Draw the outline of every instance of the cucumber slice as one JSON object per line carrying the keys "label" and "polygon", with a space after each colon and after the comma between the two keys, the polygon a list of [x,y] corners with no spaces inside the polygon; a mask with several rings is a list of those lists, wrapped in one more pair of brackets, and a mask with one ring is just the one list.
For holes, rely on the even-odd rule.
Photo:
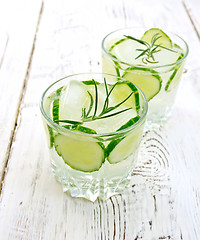
{"label": "cucumber slice", "polygon": [[[142,130],[136,133],[130,134],[126,137],[118,138],[120,139],[113,140],[109,143],[105,150],[105,153],[109,163],[111,164],[115,164],[124,160],[133,152],[134,152],[134,149],[138,147],[142,133]],[[140,118],[141,117],[137,116],[128,121],[127,123],[120,127],[117,131],[127,128],[136,123]]]}
{"label": "cucumber slice", "polygon": [[[86,85],[94,85],[94,81],[92,80],[85,80],[87,81],[82,81],[82,83],[84,83]],[[95,81],[96,85],[97,85],[101,84],[97,81]]]}
{"label": "cucumber slice", "polygon": [[[165,91],[169,91],[168,92],[172,90],[178,83],[181,77],[184,65],[182,63],[181,67],[179,64],[178,67],[176,67],[169,79],[165,87]],[[181,54],[178,58],[177,61],[178,61],[184,57],[184,55],[182,52]]]}
{"label": "cucumber slice", "polygon": [[[102,143],[93,141],[87,141],[77,137],[77,138],[72,137],[64,135],[59,134],[55,136],[54,141],[55,149],[59,156],[63,158],[64,162],[72,168],[79,171],[86,172],[91,172],[98,171],[101,167],[104,161],[105,161],[104,146]],[[82,126],[76,125],[72,126],[73,130],[87,133],[92,134],[97,133],[93,130]],[[70,128],[71,127],[67,127],[69,125],[67,125],[66,128]]]}
{"label": "cucumber slice", "polygon": [[[53,121],[58,120],[59,118],[59,98],[58,98],[60,95],[63,88],[63,86],[61,87],[54,92],[55,94],[56,92],[56,96],[53,102],[52,109],[52,115]],[[50,144],[50,148],[52,148],[54,143],[54,135],[53,130],[48,124],[47,126],[49,134]]]}
{"label": "cucumber slice", "polygon": [[153,97],[157,95],[161,89],[162,85],[162,80],[161,78],[155,70],[150,69],[146,68],[134,67],[131,67],[127,68],[122,77],[137,85],[143,92],[145,95],[148,101],[150,101]]}
{"label": "cucumber slice", "polygon": [[[116,75],[120,76],[120,69],[124,69],[121,66],[122,63],[127,63],[132,65],[135,64],[135,60],[138,55],[138,51],[135,49],[141,48],[141,43],[132,40],[128,38],[122,38],[113,44],[110,48],[108,52],[113,57],[113,61],[115,65],[116,70],[118,74]],[[120,61],[121,63],[117,62]],[[115,60],[116,58],[116,62]]]}
{"label": "cucumber slice", "polygon": [[117,131],[119,131],[127,128],[131,126],[137,122],[138,120],[139,122],[140,116],[135,116],[137,117],[132,118],[126,123],[120,127]]}
{"label": "cucumber slice", "polygon": [[110,47],[109,52],[113,52],[111,51],[119,44],[127,40],[127,38],[123,38],[121,39],[116,42]]}
{"label": "cucumber slice", "polygon": [[119,81],[115,88],[116,89],[112,92],[112,96],[115,100],[116,98],[116,102],[120,102],[127,98],[127,96],[133,92],[133,94],[127,101],[123,103],[124,106],[132,108],[136,110],[137,111],[140,109],[139,94],[138,90],[132,82],[128,81]]}
{"label": "cucumber slice", "polygon": [[[63,88],[63,86],[61,87],[54,92],[53,94],[56,94],[55,97],[54,101],[53,99],[52,110],[52,117],[53,121],[58,120],[59,118],[59,100],[58,96],[59,97],[61,92]],[[50,143],[49,147],[52,148],[54,143],[54,133],[52,128],[48,125],[47,124],[47,128],[49,133],[49,139]]]}
{"label": "cucumber slice", "polygon": [[56,95],[59,96],[60,96],[61,92],[63,88],[63,86],[61,87],[60,88],[56,90]]}
{"label": "cucumber slice", "polygon": [[73,130],[78,131],[85,133],[92,134],[96,134],[96,131],[87,127],[85,127],[78,125],[73,125],[72,128]]}
{"label": "cucumber slice", "polygon": [[158,28],[152,28],[148,30],[143,34],[143,35],[141,39],[149,43],[151,43],[153,37],[157,34],[158,37],[161,37],[157,40],[156,41],[156,45],[160,45],[159,44],[164,47],[168,48],[172,48],[173,46],[172,40],[171,40],[169,36],[160,29]]}
{"label": "cucumber slice", "polygon": [[49,134],[50,145],[49,143],[50,148],[52,148],[54,143],[54,134],[52,129],[48,124],[47,126]]}
{"label": "cucumber slice", "polygon": [[[113,60],[115,67],[116,75],[120,77],[120,68],[121,68],[119,63],[118,62],[114,60]],[[115,57],[117,61],[117,58],[114,54],[112,54],[110,53],[110,54],[114,59]]]}
{"label": "cucumber slice", "polygon": [[63,88],[63,86],[61,87],[60,88],[56,90],[56,96],[58,96],[54,99],[52,109],[52,115],[53,121],[60,119],[59,118],[59,97]]}
{"label": "cucumber slice", "polygon": [[59,119],[59,98],[55,98],[53,102],[52,110],[52,114],[53,120],[54,121]]}

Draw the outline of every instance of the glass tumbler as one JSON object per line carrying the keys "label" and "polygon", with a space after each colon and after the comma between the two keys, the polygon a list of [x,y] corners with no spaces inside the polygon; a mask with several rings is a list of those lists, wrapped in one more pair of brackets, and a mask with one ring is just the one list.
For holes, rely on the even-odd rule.
{"label": "glass tumbler", "polygon": [[55,82],[45,90],[42,96],[40,106],[49,148],[51,167],[53,173],[55,177],[61,184],[64,192],[69,192],[72,197],[81,197],[94,202],[97,198],[104,200],[115,194],[122,193],[129,184],[132,171],[136,163],[137,159],[138,151],[141,140],[148,107],[147,101],[142,91],[134,84],[122,78],[110,74],[94,73],[83,73],[68,76]]}
{"label": "glass tumbler", "polygon": [[143,92],[148,100],[149,110],[147,116],[147,120],[148,126],[158,126],[163,125],[170,115],[183,71],[188,52],[188,45],[182,38],[175,34],[169,32],[165,33],[162,30],[155,28],[148,30],[144,28],[125,28],[110,33],[102,40],[102,71],[105,73],[113,74],[126,79],[137,85]]}

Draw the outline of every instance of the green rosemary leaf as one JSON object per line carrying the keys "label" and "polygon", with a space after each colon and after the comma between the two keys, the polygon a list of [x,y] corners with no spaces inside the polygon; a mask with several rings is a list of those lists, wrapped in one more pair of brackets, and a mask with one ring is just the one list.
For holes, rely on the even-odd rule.
{"label": "green rosemary leaf", "polygon": [[167,50],[172,52],[176,53],[176,51],[172,49],[165,47],[160,44],[159,47]]}
{"label": "green rosemary leaf", "polygon": [[[156,44],[156,41],[162,37],[162,36],[158,34],[160,33],[156,33],[152,38],[150,44],[143,40],[135,38],[134,37],[125,35],[126,38],[133,40],[140,43],[140,44],[145,45],[146,49],[135,49],[140,52],[142,52],[134,59],[137,59],[143,56],[142,61],[144,64],[151,63],[157,63],[159,62],[155,60],[154,54],[160,51],[159,47],[160,48],[162,48],[172,52],[177,52],[172,49],[162,46],[162,44]],[[152,60],[152,61],[150,60],[151,58]]]}
{"label": "green rosemary leaf", "polygon": [[137,59],[142,56],[146,54],[147,51],[148,53],[149,49],[145,49],[147,50],[142,50],[144,51],[135,58],[136,59]]}
{"label": "green rosemary leaf", "polygon": [[[102,116],[95,118],[97,119],[101,119],[111,117],[119,114],[129,110],[133,108],[127,108],[122,110],[121,110],[117,112],[113,113],[109,115]],[[111,109],[114,110],[114,109],[115,108]]]}
{"label": "green rosemary leaf", "polygon": [[70,120],[55,120],[54,122],[58,123],[59,122],[73,124],[83,124],[83,122],[76,121]]}
{"label": "green rosemary leaf", "polygon": [[153,59],[153,61],[148,60],[150,59],[145,59],[145,61],[147,61],[149,63],[157,63],[159,62],[154,60],[156,59]]}
{"label": "green rosemary leaf", "polygon": [[106,107],[107,109],[109,102],[108,91],[108,87],[106,82],[106,78],[104,78],[104,83],[106,94],[106,98],[103,108],[102,112]]}
{"label": "green rosemary leaf", "polygon": [[92,94],[88,91],[88,93],[90,97],[90,105],[88,110],[86,114],[86,117],[89,115],[92,109],[94,101],[93,98]]}
{"label": "green rosemary leaf", "polygon": [[123,35],[127,38],[138,42],[141,44],[146,45],[144,46],[148,46],[150,45],[146,42],[140,39],[137,39],[133,37],[128,35]]}
{"label": "green rosemary leaf", "polygon": [[135,49],[138,51],[144,51],[144,49]]}
{"label": "green rosemary leaf", "polygon": [[155,46],[154,45],[157,40],[161,38],[162,37],[158,35],[160,34],[158,33],[154,35],[151,40],[151,46]]}
{"label": "green rosemary leaf", "polygon": [[82,108],[82,113],[81,117],[84,118],[86,117],[86,108]]}
{"label": "green rosemary leaf", "polygon": [[[150,56],[155,63],[156,61],[154,57],[152,52]],[[148,60],[148,59],[147,58],[147,60]]]}
{"label": "green rosemary leaf", "polygon": [[[60,123],[58,122],[74,125],[81,125],[85,122],[94,121],[92,120],[102,119],[114,116],[129,110],[132,108],[126,108],[122,110],[116,112],[110,113],[115,110],[124,103],[134,94],[135,94],[135,89],[122,101],[114,106],[110,106],[109,108],[109,98],[112,92],[118,83],[119,85],[120,83],[120,81],[115,83],[116,84],[111,85],[110,90],[107,84],[105,77],[104,80],[104,85],[106,93],[106,97],[104,101],[104,105],[101,113],[97,115],[98,101],[98,90],[96,82],[95,83],[94,79],[88,81],[87,84],[91,85],[93,84],[95,88],[95,100],[89,90],[88,92],[90,99],[90,104],[87,111],[86,108],[82,108],[82,110],[81,121],[67,120],[59,120],[57,119],[53,122]],[[91,116],[90,114],[93,108],[94,106],[94,112]],[[71,129],[69,125],[67,125],[70,129]]]}
{"label": "green rosemary leaf", "polygon": [[107,113],[116,109],[124,103],[132,96],[133,92],[131,92],[128,97],[126,97],[123,101],[118,104],[115,105],[115,106],[108,108],[107,109],[105,113]]}
{"label": "green rosemary leaf", "polygon": [[[159,45],[155,45],[155,46],[156,47],[152,48],[152,52],[155,52],[158,47],[160,47],[160,43]],[[158,51],[160,51],[159,49]]]}
{"label": "green rosemary leaf", "polygon": [[94,118],[97,112],[98,100],[98,91],[97,86],[94,80],[95,79],[92,79],[94,83],[95,89],[95,107],[93,117]]}
{"label": "green rosemary leaf", "polygon": [[108,106],[109,101],[109,97],[115,87],[118,83],[117,81],[112,87],[108,93],[105,100],[103,108],[100,114],[101,117],[103,114],[105,114],[106,110]]}

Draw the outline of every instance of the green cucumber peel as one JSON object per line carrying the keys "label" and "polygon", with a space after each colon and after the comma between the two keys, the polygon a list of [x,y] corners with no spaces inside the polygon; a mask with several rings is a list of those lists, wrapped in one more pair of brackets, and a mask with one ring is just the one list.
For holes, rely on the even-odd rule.
{"label": "green cucumber peel", "polygon": [[53,102],[52,112],[53,120],[54,121],[58,120],[59,118],[59,98],[55,98]]}
{"label": "green cucumber peel", "polygon": [[[59,98],[58,98],[60,95],[63,88],[63,86],[61,87],[60,88],[56,90],[56,95],[58,96],[54,99],[53,104],[52,111],[53,121],[55,121],[59,119]],[[48,125],[47,125],[50,137],[50,148],[52,148],[54,143],[54,136],[52,128]]]}
{"label": "green cucumber peel", "polygon": [[127,80],[123,80],[125,81],[120,81],[118,82],[119,86],[121,84],[126,84],[133,92],[135,100],[135,101],[136,108],[137,114],[140,109],[140,105],[139,94],[138,90],[133,83]]}
{"label": "green cucumber peel", "polygon": [[[101,167],[102,165],[105,161],[105,147],[103,143],[101,142],[96,142],[84,140],[82,140],[88,142],[88,144],[93,143],[94,143],[98,145],[101,149],[102,151],[102,155],[103,155],[101,159],[100,165],[98,165],[93,169],[87,170],[82,167],[80,166],[82,165],[77,165],[71,164],[73,163],[69,161],[69,163],[65,157],[64,152],[61,151],[65,150],[63,148],[63,144],[61,142],[58,146],[58,142],[56,145],[56,138],[63,137],[64,137],[64,143],[65,141],[65,137],[68,138],[60,133],[55,136],[55,150],[59,156],[63,158],[64,162],[68,165],[73,169],[84,172],[91,172],[98,171]],[[96,131],[92,129],[78,125],[65,125],[64,128],[68,129],[85,133],[92,134],[96,134]],[[94,144],[92,145],[94,148]],[[94,161],[93,165],[95,163]],[[79,140],[78,138],[77,140]]]}
{"label": "green cucumber peel", "polygon": [[[115,59],[118,60],[118,59],[112,52],[112,51],[114,47],[128,39],[129,38],[124,38],[117,41],[117,42],[112,45],[108,51],[110,56]],[[119,70],[121,67],[119,63],[117,61],[113,60],[115,66],[116,74],[119,78],[120,76],[120,70]]]}
{"label": "green cucumber peel", "polygon": [[[113,60],[115,66],[116,74],[119,78],[120,76],[120,70],[119,70],[121,67],[119,63],[117,61]],[[111,56],[117,60],[118,60],[116,56],[114,54],[110,53],[109,53]]]}
{"label": "green cucumber peel", "polygon": [[101,84],[97,81],[93,80],[88,80],[84,81],[80,81],[84,84],[87,85],[94,85],[94,81],[97,85]]}
{"label": "green cucumber peel", "polygon": [[160,77],[158,72],[152,69],[147,68],[143,67],[128,67],[125,71],[122,77],[125,78],[126,78],[127,73],[128,74],[132,74],[130,73],[136,71],[142,71],[151,73],[152,76],[156,78],[159,82],[159,88],[157,92],[156,90],[156,93],[152,95],[149,99],[146,99],[149,101],[155,96],[159,93],[162,87],[162,78]]}
{"label": "green cucumber peel", "polygon": [[[169,79],[165,87],[165,91],[169,91],[169,87],[177,72],[180,67],[179,65],[178,67],[176,67]],[[177,59],[177,61],[181,60],[184,56],[184,55],[182,52],[181,54]]]}
{"label": "green cucumber peel", "polygon": [[[105,150],[105,154],[109,162],[112,164],[109,160],[109,156],[110,154],[114,149],[125,137],[120,137],[122,138],[115,139],[110,142],[107,146]],[[131,126],[137,122],[138,120],[139,122],[140,116],[135,116],[137,117],[132,118],[126,123],[120,127],[117,131],[120,131],[125,129]]]}
{"label": "green cucumber peel", "polygon": [[60,96],[61,92],[63,88],[63,86],[58,89],[56,91],[57,96]]}
{"label": "green cucumber peel", "polygon": [[129,38],[123,38],[119,40],[113,44],[110,48],[108,52],[110,53],[113,49],[114,47],[128,39]]}
{"label": "green cucumber peel", "polygon": [[[64,125],[63,127],[70,130],[82,132],[88,134],[96,134],[98,133],[94,130],[90,128],[78,125]],[[102,149],[105,150],[105,147],[103,143],[101,142],[97,142]],[[101,140],[97,138],[95,138],[98,140]]]}
{"label": "green cucumber peel", "polygon": [[50,142],[50,148],[52,148],[54,143],[54,136],[52,128],[48,125],[47,126],[49,134]]}

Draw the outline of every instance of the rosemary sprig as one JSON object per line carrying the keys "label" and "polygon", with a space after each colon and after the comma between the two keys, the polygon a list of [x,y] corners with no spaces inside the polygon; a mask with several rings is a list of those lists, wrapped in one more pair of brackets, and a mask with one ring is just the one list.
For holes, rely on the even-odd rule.
{"label": "rosemary sprig", "polygon": [[54,122],[59,123],[60,122],[67,123],[75,125],[81,125],[82,123],[82,122],[70,120],[54,120]]}
{"label": "rosemary sprig", "polygon": [[[116,86],[119,82],[117,82],[109,89],[105,77],[104,80],[104,85],[106,93],[106,96],[103,107],[100,113],[97,116],[98,106],[98,90],[97,83],[92,79],[95,90],[95,100],[90,92],[91,91],[87,91],[90,98],[90,103],[88,108],[86,111],[86,108],[82,108],[82,110],[81,121],[65,120],[55,120],[55,122],[59,122],[66,123],[74,125],[80,125],[84,123],[85,122],[93,121],[99,119],[103,119],[115,116],[122,113],[127,111],[131,109],[132,108],[125,108],[125,109],[113,112],[115,110],[118,108],[130,98],[134,92],[132,92],[122,101],[114,106],[109,106],[109,98],[112,92]],[[90,114],[93,108],[94,108],[94,110],[93,114]]]}
{"label": "rosemary sprig", "polygon": [[135,59],[142,57],[142,60],[144,64],[151,63],[157,63],[159,62],[155,60],[154,54],[162,50],[159,48],[162,48],[168,50],[172,52],[176,52],[174,50],[166,47],[162,46],[162,44],[156,44],[156,41],[162,37],[162,36],[158,34],[160,33],[156,33],[152,38],[150,43],[147,42],[143,40],[132,37],[133,36],[123,35],[127,38],[135,41],[145,46],[147,48],[143,49],[135,49],[140,52],[141,52]]}

